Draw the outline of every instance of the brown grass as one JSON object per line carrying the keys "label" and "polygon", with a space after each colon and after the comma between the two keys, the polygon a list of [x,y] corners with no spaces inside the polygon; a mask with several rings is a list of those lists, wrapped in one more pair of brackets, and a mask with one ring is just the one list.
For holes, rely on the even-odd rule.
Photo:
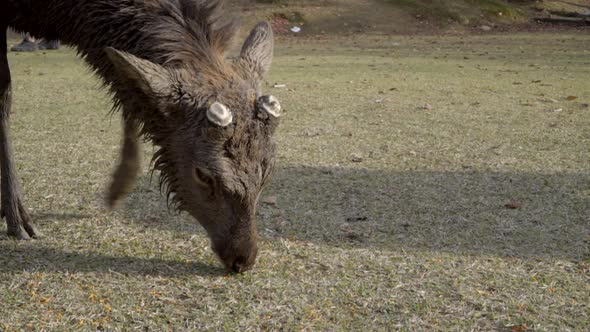
{"label": "brown grass", "polygon": [[[259,231],[262,236],[260,259],[253,272],[242,275],[227,275],[217,261],[200,226],[185,216],[169,215],[155,185],[145,176],[120,211],[105,213],[101,201],[108,176],[117,159],[119,119],[106,117],[110,102],[71,51],[10,55],[15,85],[15,112],[12,123],[19,174],[23,181],[26,203],[45,237],[40,240],[19,243],[0,237],[0,300],[0,326],[7,330],[368,330],[490,330],[584,331],[589,324],[590,282],[590,165],[588,157],[590,119],[587,35],[518,35],[470,37],[368,37],[349,39],[281,41],[266,91],[278,96],[287,111],[279,133],[280,159],[275,180],[265,195],[276,197],[277,204],[264,204],[259,211]],[[274,82],[288,85],[286,89],[273,89]]]}

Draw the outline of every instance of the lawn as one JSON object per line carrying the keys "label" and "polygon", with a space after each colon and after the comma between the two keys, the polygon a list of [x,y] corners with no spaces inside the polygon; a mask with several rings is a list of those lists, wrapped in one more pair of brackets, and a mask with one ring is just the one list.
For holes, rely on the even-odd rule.
{"label": "lawn", "polygon": [[[254,270],[239,276],[226,273],[216,259],[202,228],[188,216],[169,213],[154,181],[150,182],[148,157],[138,187],[118,210],[108,213],[101,202],[108,179],[116,163],[121,130],[118,116],[108,116],[110,104],[104,90],[72,50],[9,55],[14,83],[12,134],[25,201],[44,238],[20,243],[6,237],[4,224],[0,229],[0,326],[6,330],[139,330],[150,331],[173,330],[274,330],[527,331],[585,331],[590,321],[590,36],[581,34],[511,35],[429,37],[370,37],[278,40],[273,69],[264,90],[277,96],[286,110],[277,137],[280,149],[276,174],[257,215],[262,247]],[[150,144],[144,144],[146,157],[154,151]]]}

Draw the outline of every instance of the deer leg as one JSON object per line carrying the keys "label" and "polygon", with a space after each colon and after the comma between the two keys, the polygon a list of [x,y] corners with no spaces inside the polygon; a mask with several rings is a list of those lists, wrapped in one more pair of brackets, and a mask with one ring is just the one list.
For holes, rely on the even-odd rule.
{"label": "deer leg", "polygon": [[137,127],[131,120],[124,120],[124,134],[121,152],[121,158],[118,166],[113,174],[106,201],[108,207],[112,209],[116,206],[118,202],[132,190],[140,168],[140,163],[139,139]]}
{"label": "deer leg", "polygon": [[0,178],[1,206],[2,214],[7,223],[7,235],[19,239],[37,238],[39,235],[22,203],[22,198],[13,159],[13,154],[9,134],[9,118],[12,98],[11,89],[11,78],[8,63],[7,54],[6,27],[1,27],[0,34]]}

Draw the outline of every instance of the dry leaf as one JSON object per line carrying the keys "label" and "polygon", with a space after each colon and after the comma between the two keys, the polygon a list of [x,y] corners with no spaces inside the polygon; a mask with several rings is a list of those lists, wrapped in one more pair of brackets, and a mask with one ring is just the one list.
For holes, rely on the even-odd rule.
{"label": "dry leaf", "polygon": [[359,163],[363,161],[363,158],[361,156],[357,155],[352,155],[351,160],[353,162]]}
{"label": "dry leaf", "polygon": [[367,221],[368,219],[368,217],[364,216],[360,216],[358,217],[350,217],[345,220],[348,222],[353,222],[351,223],[358,222]]}
{"label": "dry leaf", "polygon": [[528,328],[529,327],[525,324],[523,324],[519,325],[509,326],[510,330],[516,332],[522,332],[527,330]]}
{"label": "dry leaf", "polygon": [[522,208],[522,203],[518,201],[513,199],[509,203],[505,204],[505,207],[509,209],[518,209]]}
{"label": "dry leaf", "polygon": [[277,197],[275,196],[268,196],[262,199],[262,203],[270,205],[276,205],[277,203]]}
{"label": "dry leaf", "polygon": [[569,96],[568,96],[565,98],[569,101],[572,101],[577,99],[579,97],[571,95]]}

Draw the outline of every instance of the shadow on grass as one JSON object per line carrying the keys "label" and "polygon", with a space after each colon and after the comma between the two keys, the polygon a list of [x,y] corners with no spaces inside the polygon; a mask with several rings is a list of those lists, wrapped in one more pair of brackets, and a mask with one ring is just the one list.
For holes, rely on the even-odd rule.
{"label": "shadow on grass", "polygon": [[[488,256],[579,260],[589,258],[588,237],[590,229],[590,173],[539,174],[535,173],[483,173],[467,170],[459,172],[396,172],[343,168],[299,167],[280,167],[276,172],[273,183],[263,195],[277,197],[277,204],[261,204],[258,214],[258,230],[265,242],[283,238],[337,247],[354,248],[370,248],[393,251],[429,251]],[[179,260],[102,255],[94,253],[69,252],[29,245],[16,245],[5,238],[0,243],[2,254],[0,273],[22,270],[97,272],[112,272],[128,275],[180,276],[184,275],[223,276],[227,273],[219,266],[196,262],[187,263]],[[198,223],[188,216],[178,218],[167,212],[165,200],[145,175],[119,212],[133,224],[149,228],[159,228],[178,233],[180,237],[202,231]],[[84,215],[57,214],[36,215],[36,221],[53,219],[70,220],[85,219]]]}
{"label": "shadow on grass", "polygon": [[0,243],[0,250],[2,254],[2,263],[0,267],[0,273],[12,273],[16,271],[73,272],[96,272],[115,273],[125,275],[157,276],[166,277],[176,277],[196,275],[207,277],[220,277],[228,274],[221,266],[210,265],[199,262],[186,262],[154,258],[143,258],[124,256],[112,256],[89,253],[68,252],[35,246],[23,245],[14,245],[14,242],[3,239]]}
{"label": "shadow on grass", "polygon": [[64,221],[74,221],[91,218],[93,216],[89,214],[69,213],[64,213],[49,212],[45,213],[35,213],[31,214],[31,217],[34,222],[43,222],[51,220]]}
{"label": "shadow on grass", "polygon": [[[265,191],[265,196],[276,196],[278,203],[274,205],[261,204],[258,214],[259,233],[267,240],[282,238],[334,246],[404,250],[438,251],[509,257],[550,257],[568,259],[583,259],[589,255],[587,237],[590,230],[590,174],[585,172],[552,174],[522,173],[484,173],[466,170],[459,172],[393,172],[345,168],[279,167],[270,188]],[[166,211],[164,200],[146,178],[141,178],[137,191],[126,203],[124,214],[137,222],[154,227],[161,227],[181,232],[192,232],[201,228],[191,217],[176,218],[174,222],[155,221],[153,216]],[[146,209],[146,200],[159,201]]]}

